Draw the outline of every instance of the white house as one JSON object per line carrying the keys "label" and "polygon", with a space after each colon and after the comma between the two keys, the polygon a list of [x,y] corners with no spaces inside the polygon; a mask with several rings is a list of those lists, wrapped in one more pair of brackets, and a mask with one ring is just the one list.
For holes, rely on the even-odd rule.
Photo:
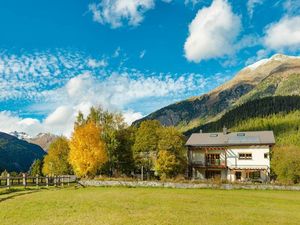
{"label": "white house", "polygon": [[207,179],[219,177],[224,180],[233,181],[250,181],[256,180],[265,182],[269,180],[270,168],[270,150],[275,143],[273,131],[238,132],[228,132],[225,127],[221,133],[199,133],[195,133],[191,135],[186,144],[188,148],[188,173],[190,178],[195,179]]}

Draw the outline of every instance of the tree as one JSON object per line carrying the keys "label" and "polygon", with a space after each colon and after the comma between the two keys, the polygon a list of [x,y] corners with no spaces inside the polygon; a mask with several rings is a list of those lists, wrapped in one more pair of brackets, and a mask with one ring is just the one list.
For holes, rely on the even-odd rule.
{"label": "tree", "polygon": [[159,138],[159,134],[158,133],[159,131],[162,127],[159,121],[155,120],[148,120],[142,122],[137,130],[135,140],[135,142],[133,146],[134,157],[136,164],[140,170],[141,166],[149,172],[154,166],[155,157],[156,157]]}
{"label": "tree", "polygon": [[113,157],[115,160],[115,167],[116,171],[123,174],[130,175],[132,171],[134,171],[135,166],[133,156],[132,146],[133,146],[135,138],[135,131],[136,131],[135,127],[130,127],[128,128],[119,130],[116,135],[116,138],[118,142],[118,146],[114,152],[114,156]]}
{"label": "tree", "polygon": [[176,170],[176,168],[180,167],[180,163],[176,158],[176,156],[169,151],[165,150],[160,150],[158,153],[157,158],[155,162],[155,169],[156,173],[160,176],[161,179],[164,179],[169,177],[173,177]]}
{"label": "tree", "polygon": [[95,175],[99,167],[103,165],[107,160],[107,153],[105,148],[105,144],[101,137],[102,129],[98,124],[98,126],[93,122],[87,122],[86,124],[75,126],[74,131],[71,138],[70,145],[69,161],[72,166],[74,171],[76,175],[80,177],[93,176]]}
{"label": "tree", "polygon": [[40,175],[42,174],[42,161],[39,159],[36,160],[35,159],[31,166],[29,170],[29,174],[33,176]]}
{"label": "tree", "polygon": [[100,107],[96,108],[91,106],[90,112],[86,119],[84,118],[82,113],[78,114],[77,120],[74,125],[77,126],[91,122],[102,128],[101,137],[104,142],[108,158],[107,162],[103,167],[102,165],[101,171],[106,173],[112,175],[114,170],[116,169],[116,151],[119,145],[117,138],[117,133],[121,130],[126,128],[126,124],[122,115],[123,114],[109,112],[104,110]]}
{"label": "tree", "polygon": [[286,183],[295,183],[300,182],[300,147],[296,146],[278,146],[273,149],[272,162],[271,160],[272,167],[279,181]]}
{"label": "tree", "polygon": [[186,150],[184,145],[185,141],[184,137],[176,128],[172,127],[164,127],[159,130],[158,152],[157,159],[155,165],[155,169],[158,174],[163,177],[173,177],[183,172],[186,166]]}
{"label": "tree", "polygon": [[59,137],[49,146],[48,155],[45,156],[44,161],[43,170],[43,174],[48,175],[55,175],[72,174],[72,168],[69,162],[68,163],[68,158],[70,150],[69,145],[67,138],[63,137]]}

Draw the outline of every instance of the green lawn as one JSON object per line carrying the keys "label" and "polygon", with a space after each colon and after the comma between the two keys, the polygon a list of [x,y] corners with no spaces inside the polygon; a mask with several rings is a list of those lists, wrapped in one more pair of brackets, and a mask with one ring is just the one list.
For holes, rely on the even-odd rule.
{"label": "green lawn", "polygon": [[66,224],[70,225],[123,224],[168,224],[172,225],[179,224],[216,224],[218,225],[227,224],[231,225],[236,224],[240,225],[245,224],[300,224],[300,192],[284,191],[220,190],[185,189],[141,188],[81,188],[77,189],[73,188],[32,190],[7,193],[0,193],[0,225],[20,225],[35,224],[39,225],[50,224],[54,224],[61,225]]}

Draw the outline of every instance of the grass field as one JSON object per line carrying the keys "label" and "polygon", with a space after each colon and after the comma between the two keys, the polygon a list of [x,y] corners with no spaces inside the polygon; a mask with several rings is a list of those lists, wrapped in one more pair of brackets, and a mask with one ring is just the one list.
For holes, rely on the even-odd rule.
{"label": "grass field", "polygon": [[300,224],[300,192],[284,191],[218,190],[184,189],[140,188],[81,188],[77,189],[73,188],[55,189],[36,189],[7,193],[0,192],[0,225],[21,225],[34,224],[38,225],[51,224],[62,225],[66,224],[71,225],[123,224],[168,224],[172,225],[179,224],[215,224],[219,225],[226,224],[231,225],[236,224],[240,225],[245,224]]}

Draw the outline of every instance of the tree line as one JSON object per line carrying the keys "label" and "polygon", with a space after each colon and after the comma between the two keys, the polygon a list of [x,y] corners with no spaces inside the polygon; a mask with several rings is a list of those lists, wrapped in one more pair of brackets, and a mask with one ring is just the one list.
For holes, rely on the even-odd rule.
{"label": "tree line", "polygon": [[267,97],[247,102],[227,112],[219,119],[215,121],[204,124],[201,125],[186,132],[185,135],[190,135],[191,133],[198,132],[201,128],[205,132],[213,132],[222,131],[222,128],[225,126],[229,128],[234,126],[242,122],[251,118],[263,118],[272,115],[282,113],[283,115],[296,110],[300,110],[300,96],[270,96],[272,97]]}
{"label": "tree line", "polygon": [[36,174],[53,175],[74,174],[80,177],[93,177],[97,175],[114,176],[133,176],[142,172],[148,177],[156,177],[161,179],[172,178],[184,173],[186,166],[185,138],[175,127],[163,127],[159,122],[154,120],[144,121],[137,127],[133,126],[128,127],[125,122],[121,114],[109,112],[99,108],[92,107],[88,116],[86,118],[80,111],[77,117],[71,137],[68,139],[62,136],[55,140],[50,146],[47,154],[43,160],[36,160],[30,168],[30,173],[34,175]]}
{"label": "tree line", "polygon": [[[52,143],[47,154],[43,160],[36,160],[30,168],[30,174],[58,175],[67,174],[75,174],[80,177],[93,177],[98,175],[113,176],[132,176],[143,173],[147,177],[156,177],[162,179],[175,177],[184,174],[187,163],[185,145],[186,137],[174,127],[165,127],[155,120],[144,121],[137,126],[127,126],[121,114],[105,111],[100,108],[91,108],[88,117],[79,112],[75,123],[73,132],[70,138],[61,137]],[[204,132],[221,130],[225,123],[230,131],[248,131],[273,130],[276,138],[276,147],[271,150],[271,168],[273,178],[285,183],[300,183],[300,110],[296,110],[300,105],[300,97],[293,96],[291,97],[270,97],[247,103],[226,114],[218,121],[207,125],[211,130],[204,130]]]}

